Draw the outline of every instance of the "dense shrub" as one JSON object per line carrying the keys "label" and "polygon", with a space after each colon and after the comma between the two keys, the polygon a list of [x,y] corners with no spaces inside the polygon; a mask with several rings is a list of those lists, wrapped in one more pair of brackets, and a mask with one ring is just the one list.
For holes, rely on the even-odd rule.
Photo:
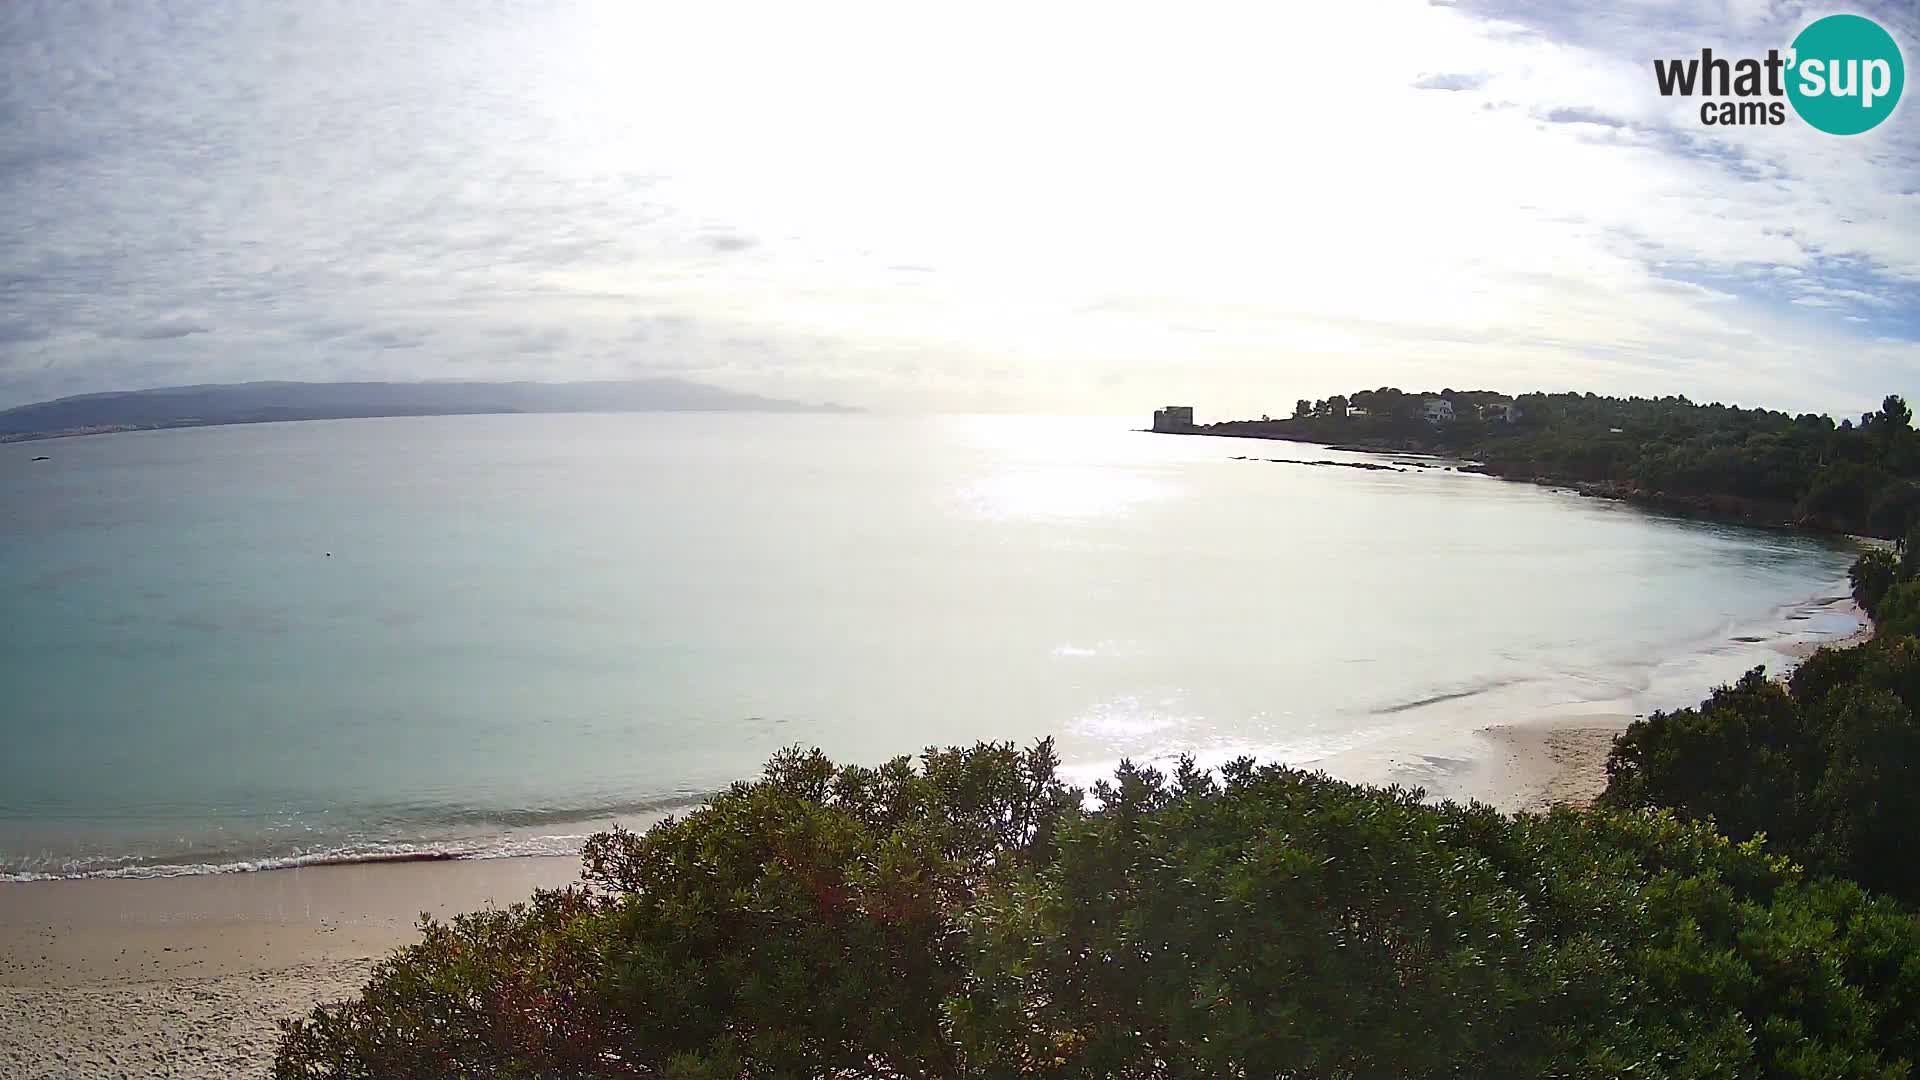
{"label": "dense shrub", "polygon": [[1877,548],[1864,553],[1856,559],[1849,571],[1852,596],[1856,603],[1871,615],[1877,615],[1881,600],[1901,578],[1901,559],[1895,552]]}
{"label": "dense shrub", "polygon": [[1906,534],[1897,551],[1878,549],[1864,552],[1849,569],[1854,599],[1872,616],[1879,635],[1892,637],[1920,633],[1920,526]]}
{"label": "dense shrub", "polygon": [[866,1075],[875,1061],[902,1075],[955,1075],[940,1013],[968,968],[949,916],[965,908],[989,871],[1049,857],[1055,820],[1080,797],[1058,781],[1050,742],[1026,751],[991,745],[927,755],[921,770],[902,757],[878,769],[834,766],[820,753],[783,752],[770,762],[761,781],[735,785],[683,820],[667,820],[641,836],[618,830],[592,837],[584,854],[585,889],[541,894],[527,907],[428,925],[427,941],[384,963],[359,1001],[316,1013],[288,1030],[275,1071],[278,1078],[487,1076],[696,1077]]}
{"label": "dense shrub", "polygon": [[[1104,811],[1063,826],[1058,864],[1026,872],[964,919],[983,954],[956,1014],[956,1032],[982,1075],[1141,1076],[1712,1076],[1901,1075],[1916,1046],[1908,1010],[1916,961],[1914,924],[1896,908],[1853,891],[1803,886],[1784,862],[1677,819],[1559,811],[1545,818],[1507,819],[1483,807],[1428,807],[1411,792],[1361,788],[1290,770],[1236,764],[1218,781],[1186,772],[1167,786],[1151,774],[1123,773]],[[1895,959],[1861,963],[1850,978],[1839,913],[1894,942]]]}
{"label": "dense shrub", "polygon": [[1760,836],[1817,872],[1846,877],[1920,904],[1920,867],[1904,849],[1913,822],[1920,819],[1920,787],[1912,779],[1920,767],[1920,640],[1890,633],[1882,620],[1877,640],[1854,648],[1819,650],[1784,684],[1767,680],[1760,668],[1715,693],[1699,707],[1654,715],[1631,726],[1617,741],[1608,764],[1609,783],[1600,803],[1613,808],[1669,807],[1688,817],[1708,819],[1737,841]]}
{"label": "dense shrub", "polygon": [[1897,1077],[1920,1052],[1920,936],[1906,913],[1847,884],[1807,881],[1784,859],[1668,814],[1562,812],[1518,819],[1242,760],[1211,776],[1184,765],[1172,778],[1127,766],[1087,804],[1057,780],[1050,745],[1026,752],[989,744],[870,769],[836,768],[818,754],[783,753],[759,782],[737,785],[683,819],[592,840],[582,888],[541,894],[525,906],[428,925],[427,940],[383,963],[360,998],[288,1025],[276,1077],[1271,1077]]}
{"label": "dense shrub", "polygon": [[424,940],[382,963],[358,998],[341,1005],[313,1010],[309,1017],[286,1028],[273,1073],[276,1078],[327,1077],[358,1080],[487,1076],[641,1076],[647,1073],[609,1070],[606,1062],[630,1041],[615,1012],[606,1008],[610,948],[615,940],[606,904],[578,890],[539,892],[531,901],[505,909],[456,916],[451,923],[424,922]]}
{"label": "dense shrub", "polygon": [[1763,834],[1792,850],[1801,850],[1812,835],[1810,800],[1824,770],[1825,756],[1818,733],[1809,727],[1809,717],[1786,687],[1770,680],[1757,667],[1732,686],[1720,687],[1698,707],[1654,714],[1631,725],[1616,741],[1607,765],[1608,785],[1600,801],[1612,807],[1675,807],[1692,816],[1712,819],[1728,835],[1740,841]]}
{"label": "dense shrub", "polygon": [[1888,589],[1873,612],[1877,632],[1883,635],[1895,636],[1920,634],[1920,578],[1907,578]]}

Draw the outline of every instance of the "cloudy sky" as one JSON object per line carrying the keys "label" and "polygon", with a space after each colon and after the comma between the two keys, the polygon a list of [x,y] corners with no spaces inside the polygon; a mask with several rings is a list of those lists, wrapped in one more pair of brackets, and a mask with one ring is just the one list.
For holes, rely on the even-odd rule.
{"label": "cloudy sky", "polygon": [[[1213,416],[1287,410],[1294,398],[1380,385],[1664,393],[1848,414],[1920,383],[1920,90],[1875,132],[1843,139],[1804,126],[1703,128],[1695,104],[1657,95],[1650,60],[1715,52],[1758,56],[1828,9],[1786,0],[1630,0],[1614,4],[1363,0],[1309,4],[835,3],[193,3],[9,0],[0,6],[0,406],[90,390],[251,379],[690,377],[733,388],[894,409],[1138,411],[1175,399]],[[1920,15],[1900,0],[1847,7],[1879,19],[1914,58]]]}

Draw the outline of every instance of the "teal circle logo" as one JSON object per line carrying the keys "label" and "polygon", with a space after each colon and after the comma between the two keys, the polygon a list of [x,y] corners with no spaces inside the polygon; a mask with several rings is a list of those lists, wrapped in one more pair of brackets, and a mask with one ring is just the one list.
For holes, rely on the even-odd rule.
{"label": "teal circle logo", "polygon": [[1793,41],[1787,94],[1796,112],[1810,125],[1828,134],[1857,135],[1877,126],[1893,112],[1904,86],[1904,62],[1896,41],[1874,21],[1858,15],[1839,14],[1820,18],[1803,29]]}

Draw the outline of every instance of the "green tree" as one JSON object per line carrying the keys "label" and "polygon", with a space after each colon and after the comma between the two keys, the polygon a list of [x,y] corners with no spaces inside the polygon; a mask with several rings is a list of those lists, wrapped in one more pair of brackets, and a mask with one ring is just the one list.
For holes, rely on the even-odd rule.
{"label": "green tree", "polygon": [[1869,526],[1875,534],[1885,536],[1905,536],[1920,526],[1920,481],[1907,479],[1889,483],[1876,495],[1869,511]]}
{"label": "green tree", "polygon": [[1896,585],[1879,603],[1876,640],[1855,648],[1818,650],[1782,685],[1755,668],[1733,686],[1720,688],[1698,708],[1654,715],[1633,725],[1617,740],[1608,763],[1609,783],[1600,804],[1621,809],[1668,808],[1695,820],[1710,821],[1735,840],[1760,838],[1819,873],[1843,876],[1920,905],[1920,871],[1906,853],[1911,822],[1920,816],[1920,787],[1911,782],[1920,769],[1920,728],[1913,719],[1920,700],[1920,643],[1898,619],[1920,619],[1920,581]]}
{"label": "green tree", "polygon": [[1811,851],[1833,872],[1851,875],[1868,888],[1920,900],[1920,864],[1911,857],[1911,829],[1920,818],[1920,786],[1914,783],[1913,769],[1920,764],[1920,729],[1906,703],[1885,688],[1851,685],[1827,698],[1820,711],[1827,756],[1814,797],[1814,809],[1822,830]]}
{"label": "green tree", "polygon": [[1875,549],[1864,553],[1856,559],[1849,571],[1852,595],[1856,603],[1871,615],[1877,612],[1881,599],[1901,578],[1901,565],[1899,557],[1893,552]]}
{"label": "green tree", "polygon": [[1893,637],[1920,634],[1920,578],[1906,578],[1888,589],[1873,613],[1877,634]]}
{"label": "green tree", "polygon": [[1052,746],[1045,741],[1027,752],[996,744],[927,753],[919,770],[903,757],[876,769],[835,766],[818,752],[783,751],[755,784],[737,784],[682,820],[669,819],[640,836],[620,830],[594,836],[585,848],[583,876],[592,889],[541,894],[526,908],[427,924],[426,941],[382,965],[362,998],[290,1025],[277,1063],[278,1078],[521,1076],[615,1077],[952,1076],[955,1066],[940,1020],[944,1000],[957,991],[965,970],[950,919],[990,870],[1048,858],[1055,820],[1080,797],[1058,781]]}
{"label": "green tree", "polygon": [[1797,513],[1806,518],[1830,521],[1845,527],[1843,523],[1864,520],[1882,482],[1873,470],[1860,464],[1844,462],[1825,468],[1814,474],[1798,504]]}
{"label": "green tree", "polygon": [[1883,400],[1882,407],[1874,418],[1876,427],[1881,427],[1888,432],[1897,435],[1911,431],[1912,411],[1903,398],[1898,395],[1889,395]]}
{"label": "green tree", "polygon": [[1764,669],[1754,668],[1733,685],[1717,689],[1698,707],[1654,714],[1633,724],[1617,739],[1607,763],[1608,784],[1600,802],[1613,808],[1678,808],[1695,817],[1710,818],[1736,841],[1766,835],[1791,846],[1804,845],[1817,830],[1809,803],[1824,763],[1817,736],[1808,730],[1806,718],[1787,688],[1765,677]]}
{"label": "green tree", "polygon": [[[426,925],[425,940],[382,963],[361,995],[288,1025],[274,1067],[278,1080],[491,1077],[976,1077],[1613,1078],[1900,1078],[1920,1053],[1920,931],[1907,913],[1846,883],[1807,882],[1787,860],[1669,813],[1575,812],[1513,817],[1241,760],[1209,776],[1185,761],[1171,777],[1125,765],[1086,800],[1060,782],[1050,744],[1024,751],[988,743],[863,770],[794,749],[690,814],[636,835],[615,830],[588,844],[582,888],[540,893],[528,904]],[[1885,696],[1865,701],[1842,743],[1847,761],[1872,758],[1903,737]],[[1832,775],[1818,797],[1850,805],[1879,794],[1891,772]]]}

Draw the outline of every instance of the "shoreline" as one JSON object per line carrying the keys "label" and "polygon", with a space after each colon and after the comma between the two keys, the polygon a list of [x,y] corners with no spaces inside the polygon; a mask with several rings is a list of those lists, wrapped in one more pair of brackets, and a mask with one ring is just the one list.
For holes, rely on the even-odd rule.
{"label": "shoreline", "polygon": [[[424,912],[439,918],[524,900],[537,888],[561,887],[578,880],[577,854],[487,858],[390,859],[168,877],[93,877],[0,882],[0,1075],[40,1080],[85,1076],[169,1076],[187,1080],[266,1076],[279,1038],[277,1023],[356,994],[380,959],[418,940],[417,918]],[[1505,813],[1543,813],[1557,805],[1588,806],[1606,786],[1605,763],[1615,737],[1644,714],[1625,701],[1501,702],[1491,724],[1469,712],[1439,723],[1425,739],[1378,744],[1294,765],[1355,782],[1423,787],[1435,798],[1482,801]],[[1853,633],[1784,630],[1769,645],[1734,636],[1747,649],[1765,648],[1784,660],[1779,679],[1819,646],[1847,647],[1872,638],[1872,625],[1850,600],[1822,600],[1818,607],[1859,620]]]}
{"label": "shoreline", "polygon": [[[1538,718],[1486,726],[1478,731],[1521,777],[1510,793],[1512,804],[1500,807],[1505,812],[1545,813],[1557,806],[1590,807],[1607,786],[1606,763],[1616,737],[1641,718],[1621,711],[1570,716]],[[1772,676],[1776,681],[1787,681],[1799,664],[1821,648],[1851,648],[1873,640],[1874,626],[1868,615],[1849,598],[1840,606],[1859,620],[1861,626],[1851,633],[1831,640],[1785,643],[1776,647],[1790,661]]]}

